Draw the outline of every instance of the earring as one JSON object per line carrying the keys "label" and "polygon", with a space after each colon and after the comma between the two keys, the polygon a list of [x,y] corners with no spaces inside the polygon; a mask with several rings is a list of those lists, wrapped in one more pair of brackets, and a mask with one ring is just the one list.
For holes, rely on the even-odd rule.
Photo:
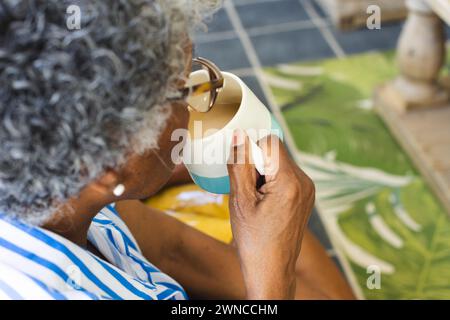
{"label": "earring", "polygon": [[113,193],[116,197],[121,197],[119,196],[123,195],[123,194],[125,190],[125,186],[123,184],[119,184],[114,188]]}

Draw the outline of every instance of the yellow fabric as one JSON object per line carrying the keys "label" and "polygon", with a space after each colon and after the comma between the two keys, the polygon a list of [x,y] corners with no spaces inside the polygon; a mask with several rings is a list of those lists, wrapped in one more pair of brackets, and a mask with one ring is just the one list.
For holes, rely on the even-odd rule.
{"label": "yellow fabric", "polygon": [[193,184],[169,188],[146,201],[147,205],[165,212],[193,227],[219,240],[227,243],[231,242],[232,238],[231,228],[229,220],[228,195],[219,195],[210,193]]}

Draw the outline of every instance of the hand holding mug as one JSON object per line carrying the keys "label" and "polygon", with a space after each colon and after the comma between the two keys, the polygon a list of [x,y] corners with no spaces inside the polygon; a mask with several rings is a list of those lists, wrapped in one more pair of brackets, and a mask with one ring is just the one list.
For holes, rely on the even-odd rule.
{"label": "hand holding mug", "polygon": [[237,131],[234,137],[231,154],[235,157],[245,159],[245,163],[235,163],[234,159],[229,160],[228,168],[231,189],[230,196],[230,215],[233,234],[237,246],[249,299],[285,299],[293,298],[295,291],[295,264],[299,254],[304,231],[314,204],[315,193],[314,186],[311,180],[293,161],[279,139],[272,135],[264,138],[258,142],[263,152],[265,167],[265,184],[258,189],[257,184],[258,174],[250,160],[251,155],[249,139],[243,131]]}

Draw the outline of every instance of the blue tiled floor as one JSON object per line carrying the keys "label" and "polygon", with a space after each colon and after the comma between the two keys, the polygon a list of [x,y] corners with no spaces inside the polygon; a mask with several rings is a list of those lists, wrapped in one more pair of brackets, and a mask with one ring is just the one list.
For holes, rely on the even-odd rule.
{"label": "blue tiled floor", "polygon": [[384,50],[393,49],[396,47],[398,38],[402,29],[402,24],[398,23],[393,24],[386,24],[379,30],[362,29],[350,32],[344,32],[336,30],[332,30],[332,31],[338,42],[347,54],[352,54],[374,50]]}
{"label": "blue tiled floor", "polygon": [[316,11],[319,16],[319,17],[330,20],[329,18],[321,6],[315,1],[311,1],[310,3],[311,3],[313,7]]}
{"label": "blue tiled floor", "polygon": [[[273,32],[270,27],[293,22],[311,22],[311,18],[305,10],[303,3],[311,3],[315,11],[324,23],[329,23],[329,19],[315,0],[224,0],[233,2],[244,29],[249,29],[252,43],[263,66],[302,60],[312,60],[331,57],[335,56],[330,45],[326,42],[325,38],[313,23],[309,25],[279,32]],[[233,68],[241,68],[249,66],[248,60],[244,58],[245,52],[241,46],[237,44],[239,41],[237,33],[233,33],[233,27],[224,9],[221,9],[209,23],[208,42],[201,41],[197,47],[198,54],[218,60],[218,64],[226,69]],[[382,30],[374,30],[362,29],[350,32],[342,32],[330,27],[329,30],[343,49],[345,53],[350,54],[374,50],[382,50],[395,48],[403,23],[383,24]],[[256,35],[251,36],[259,28],[265,29]],[[227,39],[223,39],[223,32],[228,32]],[[214,36],[218,36],[215,42]]]}
{"label": "blue tiled floor", "polygon": [[249,28],[265,26],[295,21],[309,20],[307,13],[298,0],[286,0],[282,1],[278,1],[262,2],[254,4],[238,6],[236,9],[242,21],[244,28]]}
{"label": "blue tiled floor", "polygon": [[[347,54],[358,53],[368,51],[394,49],[403,23],[384,24],[381,30],[371,30],[363,29],[350,32],[342,32],[334,29],[330,24],[330,20],[315,0],[223,0],[233,2],[238,16],[244,28],[250,31],[248,34],[262,67],[301,60],[314,60],[335,57],[335,53],[321,31],[313,22],[304,4],[310,3],[312,8],[321,20],[321,25],[325,26],[339,47]],[[230,21],[226,11],[221,9],[209,23],[209,33],[199,35],[196,47],[196,54],[213,60],[224,70],[251,69],[252,67],[237,32]],[[309,222],[309,227],[327,249],[333,248],[318,215],[315,210]],[[252,89],[262,102],[268,103],[256,77],[247,71],[247,76],[242,77],[243,81]]]}
{"label": "blue tiled floor", "polygon": [[273,34],[263,35],[251,37],[252,42],[258,54],[260,60],[263,65],[272,65],[303,60],[311,60],[331,57],[334,55],[332,50],[323,38],[319,30],[314,28],[314,29],[297,30]]}
{"label": "blue tiled floor", "polygon": [[227,14],[224,10],[219,10],[211,19],[211,21],[207,21],[208,23],[208,32],[211,33],[228,31],[233,30],[233,27]]}
{"label": "blue tiled floor", "polygon": [[229,70],[242,68],[246,68],[250,67],[250,64],[244,49],[241,43],[238,38],[233,39],[221,40],[210,42],[206,42],[200,43],[195,45],[195,55],[204,57],[213,60],[221,69],[225,70]]}

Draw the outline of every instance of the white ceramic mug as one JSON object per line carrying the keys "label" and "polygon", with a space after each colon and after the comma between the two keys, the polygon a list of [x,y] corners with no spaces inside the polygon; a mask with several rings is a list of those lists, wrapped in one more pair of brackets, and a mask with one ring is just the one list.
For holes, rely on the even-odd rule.
{"label": "white ceramic mug", "polygon": [[[239,77],[227,72],[222,72],[224,79],[224,85],[217,98],[216,103],[236,103],[240,106],[232,119],[222,128],[213,134],[199,139],[188,138],[182,152],[183,161],[194,182],[203,189],[212,193],[221,194],[226,194],[230,192],[230,185],[227,167],[227,160],[230,154],[232,140],[234,130],[239,129],[246,131],[251,143],[251,155],[255,166],[260,174],[264,175],[264,164],[261,150],[255,142],[270,134],[274,134],[283,139],[282,130],[272,114]],[[207,71],[202,70],[191,73],[188,82],[199,83],[208,79]],[[211,157],[215,150],[221,154]]]}

